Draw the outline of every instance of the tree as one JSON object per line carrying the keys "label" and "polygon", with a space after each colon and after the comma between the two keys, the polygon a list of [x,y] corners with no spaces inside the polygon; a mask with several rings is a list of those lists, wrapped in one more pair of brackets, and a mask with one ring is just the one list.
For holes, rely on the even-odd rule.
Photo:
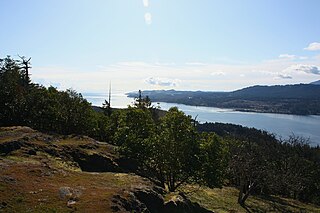
{"label": "tree", "polygon": [[150,158],[151,151],[151,147],[149,143],[149,138],[154,134],[155,126],[150,111],[137,108],[130,107],[126,110],[122,111],[118,113],[115,130],[113,140],[116,145],[120,146],[120,152],[130,159],[135,160],[140,167],[144,167]]}
{"label": "tree", "polygon": [[23,71],[19,68],[19,61],[12,59],[9,55],[5,58],[0,60],[0,121],[0,125],[11,125],[24,124],[26,101],[27,88],[25,83],[25,79]]}
{"label": "tree", "polygon": [[32,64],[30,63],[31,57],[28,59],[27,60],[25,56],[19,56],[19,57],[22,61],[20,62],[20,66],[22,66],[21,69],[23,70],[24,78],[25,85],[28,86],[30,83],[31,82],[29,76],[29,69],[33,67],[29,66]]}
{"label": "tree", "polygon": [[140,89],[138,92],[138,96],[139,97],[135,98],[134,106],[137,108],[142,109],[147,109],[151,108],[151,101],[149,97],[150,96],[146,96],[145,98],[142,97],[142,93]]}
{"label": "tree", "polygon": [[112,112],[112,110],[110,104],[106,99],[102,105],[103,111],[103,112],[106,116],[110,116]]}
{"label": "tree", "polygon": [[182,111],[179,111],[176,107],[172,107],[161,120],[160,126],[158,130],[158,134],[154,137],[153,161],[155,165],[153,167],[156,171],[158,179],[163,183],[167,184],[169,191],[175,191],[177,187],[190,180],[194,177],[195,173],[200,166],[199,156],[200,152],[200,147],[198,141],[198,135],[193,124],[190,116],[186,116]]}
{"label": "tree", "polygon": [[201,166],[198,172],[197,178],[200,184],[203,184],[211,188],[216,187],[222,187],[225,176],[228,161],[227,157],[228,151],[226,144],[224,140],[214,133],[202,133],[200,137],[200,156]]}
{"label": "tree", "polygon": [[243,206],[244,206],[247,199],[251,193],[260,186],[263,186],[271,175],[270,171],[274,170],[270,167],[272,164],[268,150],[268,146],[264,146],[264,145],[253,142],[249,139],[244,141],[234,140],[230,140],[230,159],[229,164],[230,174],[233,178],[233,182],[238,186],[239,190],[238,203]]}

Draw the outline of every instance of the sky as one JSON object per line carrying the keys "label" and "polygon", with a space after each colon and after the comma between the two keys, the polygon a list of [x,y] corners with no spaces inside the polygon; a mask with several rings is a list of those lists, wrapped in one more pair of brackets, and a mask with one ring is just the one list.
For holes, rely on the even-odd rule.
{"label": "sky", "polygon": [[33,81],[46,86],[52,85],[60,89],[72,88],[82,93],[107,93],[111,81],[113,92],[122,93],[139,90],[160,89],[217,91],[230,91],[254,85],[270,85],[308,83],[320,79],[320,18],[319,13],[320,1],[315,0],[162,0],[5,0],[0,0],[0,59],[10,55],[17,58],[17,54],[32,58],[31,77]]}

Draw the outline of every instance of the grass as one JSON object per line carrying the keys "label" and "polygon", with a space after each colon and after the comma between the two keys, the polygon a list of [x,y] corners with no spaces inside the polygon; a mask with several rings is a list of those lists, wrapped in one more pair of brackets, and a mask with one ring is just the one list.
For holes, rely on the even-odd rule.
{"label": "grass", "polygon": [[184,186],[182,190],[192,201],[197,202],[206,208],[218,213],[225,213],[234,212],[232,213],[259,212],[263,213],[266,212],[320,212],[320,207],[315,205],[302,203],[296,200],[288,199],[275,196],[264,197],[262,196],[250,196],[246,202],[246,208],[241,207],[237,202],[238,190],[232,187],[224,187],[221,189],[212,189],[205,187],[201,187],[188,185],[190,186]]}
{"label": "grass", "polygon": [[[111,212],[111,201],[113,196],[117,194],[125,196],[125,192],[129,191],[134,188],[149,187],[151,183],[138,176],[129,174],[109,173],[93,173],[77,171],[73,171],[59,167],[53,167],[56,165],[50,163],[46,165],[40,164],[35,164],[20,160],[16,161],[12,158],[0,160],[1,164],[6,164],[6,168],[0,172],[0,180],[4,177],[11,177],[14,181],[1,182],[0,187],[0,203],[5,202],[7,205],[5,212],[70,212],[76,209],[83,211],[98,212]],[[77,199],[76,204],[71,208],[67,207],[67,203],[68,199],[61,199],[59,196],[59,189],[62,187],[69,187],[75,190],[81,191],[81,195]]]}
{"label": "grass", "polygon": [[[114,155],[113,146],[105,144],[98,144],[93,140],[87,137],[67,136],[64,137],[58,136],[49,137],[45,134],[35,132],[29,128],[18,127],[8,128],[0,128],[0,142],[7,142],[26,137],[28,142],[22,148],[12,151],[8,156],[0,156],[0,212],[71,212],[75,211],[86,212],[111,212],[112,201],[112,197],[117,194],[125,198],[128,192],[134,188],[140,188],[149,187],[153,184],[138,176],[130,174],[112,173],[96,173],[82,172],[72,160],[65,155],[65,149],[74,149],[88,154],[93,153],[103,154],[112,156]],[[81,191],[81,195],[77,195],[76,204],[70,207],[66,206],[69,198],[60,198],[59,191],[61,187],[69,187],[73,190]],[[64,157],[60,158],[49,154],[44,149],[48,147],[54,149]],[[28,155],[30,149],[37,150],[35,155]]]}

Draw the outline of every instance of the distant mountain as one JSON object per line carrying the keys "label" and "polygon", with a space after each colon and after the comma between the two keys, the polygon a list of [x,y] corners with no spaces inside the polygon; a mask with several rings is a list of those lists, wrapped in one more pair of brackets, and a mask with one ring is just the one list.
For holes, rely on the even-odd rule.
{"label": "distant mountain", "polygon": [[320,99],[320,83],[319,85],[315,84],[297,84],[293,85],[287,85],[265,86],[255,86],[246,88],[232,92],[231,92],[230,96],[237,97],[253,99],[257,98],[258,99],[267,99],[271,98],[280,99],[289,99],[287,98],[294,99]]}
{"label": "distant mountain", "polygon": [[[176,103],[197,106],[204,106],[226,108],[230,108],[242,111],[264,112],[277,113],[296,114],[307,115],[311,114],[320,115],[320,85],[312,84],[298,84],[294,85],[261,86],[254,86],[230,92],[214,92],[192,91],[159,90],[149,91],[144,91],[141,93],[145,96],[149,96],[153,102],[163,102]],[[127,93],[128,97],[136,97],[137,93]]]}
{"label": "distant mountain", "polygon": [[320,80],[313,82],[309,83],[315,85],[320,85]]}

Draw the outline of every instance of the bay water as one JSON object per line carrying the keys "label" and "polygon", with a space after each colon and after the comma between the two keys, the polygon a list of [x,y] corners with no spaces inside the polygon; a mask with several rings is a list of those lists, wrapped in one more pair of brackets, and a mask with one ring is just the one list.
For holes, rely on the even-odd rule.
{"label": "bay water", "polygon": [[[189,106],[181,104],[161,102],[153,105],[159,105],[163,110],[167,110],[173,106],[177,107],[188,115],[190,115],[194,118],[196,117],[198,122],[215,122],[236,124],[248,127],[253,127],[258,129],[265,130],[276,135],[279,138],[285,139],[291,135],[302,136],[300,137],[308,138],[311,145],[320,145],[320,116],[311,115],[307,116],[293,115],[284,114],[266,113],[245,112],[235,111],[231,109],[225,109],[210,107]],[[133,103],[133,99],[123,94],[112,94],[111,106],[117,108],[125,108]],[[106,94],[84,94],[84,96],[92,105],[101,106],[103,102],[106,98]]]}

